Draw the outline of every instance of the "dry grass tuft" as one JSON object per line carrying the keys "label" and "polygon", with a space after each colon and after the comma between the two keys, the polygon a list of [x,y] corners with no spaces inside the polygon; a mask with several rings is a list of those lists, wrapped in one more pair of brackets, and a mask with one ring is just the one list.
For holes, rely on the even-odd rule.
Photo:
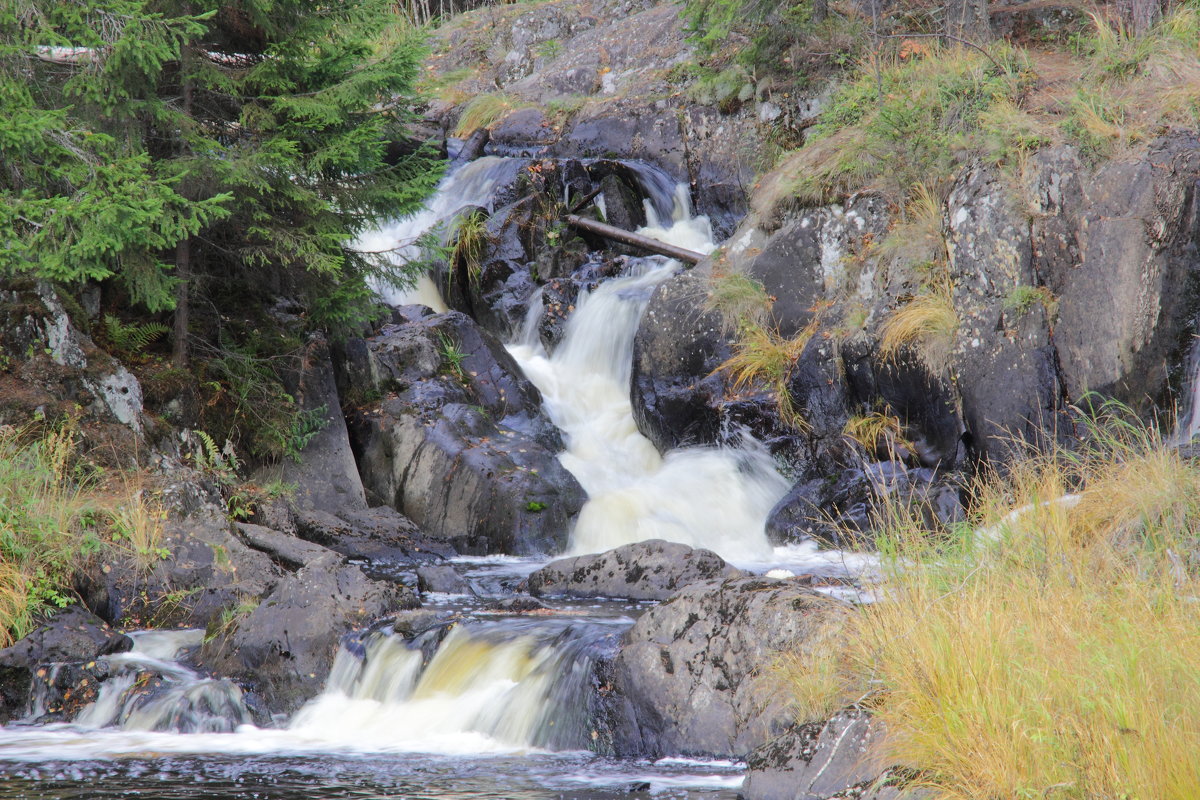
{"label": "dry grass tuft", "polygon": [[818,669],[841,674],[810,679],[810,690],[829,696],[804,698],[805,706],[822,707],[869,694],[875,712],[889,725],[888,757],[918,770],[938,798],[1047,797],[1074,799],[1140,797],[1179,800],[1195,797],[1200,781],[1200,582],[1200,467],[1163,445],[1156,433],[1139,427],[1117,406],[1099,408],[1085,441],[1074,448],[1028,458],[1002,473],[982,476],[974,488],[979,504],[971,527],[936,538],[900,506],[880,514],[886,580],[884,598],[853,616],[846,648]]}
{"label": "dry grass tuft", "polygon": [[955,333],[960,323],[952,298],[950,287],[942,282],[895,310],[884,322],[880,331],[880,353],[885,358],[895,358],[905,349],[912,348],[933,371],[940,372],[945,369]]}
{"label": "dry grass tuft", "polygon": [[801,430],[807,429],[807,423],[795,407],[787,385],[792,369],[818,328],[818,321],[814,320],[794,337],[785,340],[777,333],[755,323],[744,323],[739,332],[739,338],[734,344],[734,354],[715,369],[728,375],[735,391],[763,385],[775,395],[780,417],[786,424]]}
{"label": "dry grass tuft", "polygon": [[843,430],[844,435],[858,443],[871,454],[880,454],[893,461],[901,450],[914,451],[913,445],[904,437],[902,424],[897,416],[875,411],[863,415],[851,417],[846,423]]}
{"label": "dry grass tuft", "polygon": [[461,112],[453,135],[462,138],[467,137],[479,129],[491,127],[513,111],[523,105],[515,98],[506,94],[487,94],[477,96],[467,103]]}

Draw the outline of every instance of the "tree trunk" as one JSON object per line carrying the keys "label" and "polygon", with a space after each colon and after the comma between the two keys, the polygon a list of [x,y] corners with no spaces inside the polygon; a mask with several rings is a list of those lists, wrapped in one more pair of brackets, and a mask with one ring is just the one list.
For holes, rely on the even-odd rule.
{"label": "tree trunk", "polygon": [[828,0],[814,0],[812,18],[813,22],[818,23],[822,22],[828,17],[829,7]]}
{"label": "tree trunk", "polygon": [[[190,311],[189,298],[191,275],[191,240],[189,235],[177,243],[175,261],[177,281],[175,295],[176,304],[173,331],[173,346],[172,361],[175,368],[185,369],[188,361],[188,335]],[[184,113],[190,117],[192,111],[192,83],[185,77],[182,87]],[[189,52],[186,47],[181,50],[181,74],[185,74]]]}
{"label": "tree trunk", "polygon": [[176,275],[177,281],[175,293],[176,304],[173,331],[173,347],[172,360],[174,367],[182,369],[186,368],[188,359],[189,295],[191,272],[191,238],[185,238],[176,245]]}
{"label": "tree trunk", "polygon": [[979,44],[985,43],[991,39],[990,17],[987,0],[947,0],[945,8],[945,34]]}
{"label": "tree trunk", "polygon": [[1160,0],[1132,0],[1131,19],[1131,24],[1134,34],[1140,36],[1145,34],[1161,19],[1162,9]]}

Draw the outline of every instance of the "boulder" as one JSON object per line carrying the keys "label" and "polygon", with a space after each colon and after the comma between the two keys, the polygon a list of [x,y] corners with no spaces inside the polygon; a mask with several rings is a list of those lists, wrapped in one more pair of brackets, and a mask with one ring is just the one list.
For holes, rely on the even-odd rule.
{"label": "boulder", "polygon": [[303,412],[319,417],[320,427],[300,452],[298,461],[283,459],[278,464],[259,471],[259,482],[278,480],[296,487],[290,499],[294,506],[304,509],[366,508],[365,493],[350,444],[331,361],[329,347],[324,338],[318,334],[311,337],[305,348],[302,370],[288,378],[289,388]]}
{"label": "boulder", "polygon": [[198,515],[167,521],[160,545],[170,555],[156,560],[143,571],[124,556],[109,557],[88,573],[79,589],[86,606],[109,623],[140,627],[206,627],[224,612],[250,599],[262,598],[274,589],[284,572],[267,553],[250,546],[233,531],[228,521],[217,515]]}
{"label": "boulder", "polygon": [[886,769],[888,765],[882,754],[882,746],[886,733],[883,723],[861,710],[847,708],[823,724],[796,727],[756,748],[747,758],[747,774],[741,793],[745,800],[824,800],[832,796],[851,796],[868,800],[919,800],[932,795],[921,790],[905,789]]}
{"label": "boulder", "polygon": [[538,553],[559,550],[565,545],[570,525],[585,500],[583,490],[555,457],[562,448],[561,436],[541,408],[541,396],[500,344],[465,315],[453,311],[388,326],[369,343],[370,371],[377,392],[387,392],[382,400],[355,413],[351,426],[361,473],[371,502],[391,505],[411,519],[428,536],[465,553]]}
{"label": "boulder", "polygon": [[635,600],[663,600],[691,583],[715,579],[724,579],[745,575],[742,571],[727,564],[720,556],[706,549],[695,549],[686,545],[658,540],[650,540],[619,547],[604,553],[559,559],[529,575],[526,586],[530,594],[536,596],[617,597]]}
{"label": "boulder", "polygon": [[278,582],[274,590],[243,618],[225,626],[217,636],[204,644],[198,656],[199,664],[217,674],[232,678],[252,693],[273,713],[290,714],[319,692],[331,668],[341,637],[381,616],[401,608],[416,608],[419,604],[412,592],[390,583],[372,581],[356,566],[342,563],[342,557],[331,553],[316,559]]}
{"label": "boulder", "polygon": [[[132,639],[114,630],[104,621],[80,606],[71,606],[55,613],[21,640],[0,651],[0,724],[24,715],[29,703],[31,687],[35,673],[42,666],[44,673],[63,671],[52,666],[70,662],[79,662],[81,668],[103,655],[128,651],[133,647]],[[76,686],[80,697],[94,697],[96,674],[75,676],[75,681],[62,680],[67,687]],[[86,692],[89,676],[93,692]]]}
{"label": "boulder", "polygon": [[742,757],[792,724],[787,692],[770,673],[770,665],[782,650],[807,658],[834,645],[848,606],[792,581],[757,577],[743,577],[694,583],[643,614],[631,630],[613,666],[614,706],[613,748],[619,755],[657,757],[680,754],[707,757]]}
{"label": "boulder", "polygon": [[425,565],[416,570],[418,590],[422,593],[430,592],[452,594],[469,594],[473,593],[469,582],[450,565]]}
{"label": "boulder", "polygon": [[725,389],[723,377],[712,372],[730,355],[728,335],[723,331],[720,316],[704,307],[708,282],[700,275],[688,271],[669,279],[655,289],[635,335],[631,388],[633,412],[640,431],[662,452],[690,444],[710,444],[719,440],[722,428],[720,411]]}

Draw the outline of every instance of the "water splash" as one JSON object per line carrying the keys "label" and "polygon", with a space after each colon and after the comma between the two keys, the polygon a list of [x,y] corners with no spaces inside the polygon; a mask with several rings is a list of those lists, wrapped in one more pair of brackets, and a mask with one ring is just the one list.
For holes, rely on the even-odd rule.
{"label": "water splash", "polygon": [[[714,550],[729,560],[766,561],[773,552],[764,532],[767,514],[789,487],[765,451],[751,440],[743,448],[695,447],[677,449],[663,456],[638,430],[632,411],[630,389],[634,336],[654,289],[673,275],[680,265],[660,258],[640,259],[630,275],[604,282],[594,292],[581,294],[567,323],[564,338],[551,357],[536,341],[536,313],[526,321],[526,329],[509,349],[531,381],[541,390],[549,417],[565,432],[569,445],[560,458],[590,497],[580,514],[570,540],[572,553],[597,552],[655,537]],[[714,248],[709,220],[691,214],[685,186],[676,188],[670,226],[666,226],[653,202],[645,203],[650,224],[639,233],[707,253]]]}
{"label": "water splash", "polygon": [[371,634],[361,661],[344,649],[340,652],[325,692],[297,714],[289,729],[296,734],[336,742],[369,740],[373,746],[391,750],[453,754],[503,753],[533,748],[556,751],[585,749],[589,741],[589,700],[595,660],[610,633],[596,626],[546,621],[538,624],[456,625],[447,633],[437,628],[410,641],[384,633]]}
{"label": "water splash", "polygon": [[[434,194],[421,210],[409,216],[363,234],[355,243],[355,249],[366,252],[388,252],[389,259],[399,266],[421,257],[420,248],[416,245],[417,239],[441,223],[450,219],[461,209],[473,206],[491,207],[498,188],[512,181],[520,168],[529,162],[523,159],[488,156],[468,163],[442,180]],[[427,274],[422,274],[411,289],[400,289],[381,281],[372,286],[386,303],[396,306],[418,303],[426,305],[438,312],[446,311],[447,307],[436,286]]]}

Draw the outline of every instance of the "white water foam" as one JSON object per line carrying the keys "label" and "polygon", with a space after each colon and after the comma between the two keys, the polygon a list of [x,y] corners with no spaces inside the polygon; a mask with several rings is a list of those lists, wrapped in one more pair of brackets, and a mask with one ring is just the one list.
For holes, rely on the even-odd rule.
{"label": "white water foam", "polygon": [[[632,413],[630,389],[633,343],[638,325],[653,290],[676,272],[677,262],[646,258],[632,275],[607,281],[578,300],[561,343],[550,357],[529,330],[508,348],[527,376],[541,390],[548,415],[566,435],[568,447],[559,460],[578,480],[589,496],[572,533],[570,551],[576,554],[599,552],[625,544],[656,538],[711,549],[731,561],[769,561],[773,552],[764,532],[767,515],[789,487],[766,452],[750,440],[743,448],[713,447],[680,448],[663,455],[639,432]],[[690,214],[685,187],[678,188],[671,225],[665,227],[651,202],[645,203],[650,224],[638,233],[703,252],[714,248],[708,219]],[[530,330],[536,323],[536,316],[526,322]]]}
{"label": "white water foam", "polygon": [[[525,160],[488,156],[468,163],[442,180],[434,194],[422,209],[414,214],[363,234],[355,243],[355,249],[365,252],[386,252],[394,264],[402,265],[422,256],[416,243],[418,238],[454,216],[458,211],[471,206],[490,207],[498,187],[512,178]],[[382,281],[375,282],[373,288],[387,304],[397,306],[418,303],[426,305],[440,313],[448,309],[436,286],[427,274],[421,274],[412,288],[400,289]]]}

